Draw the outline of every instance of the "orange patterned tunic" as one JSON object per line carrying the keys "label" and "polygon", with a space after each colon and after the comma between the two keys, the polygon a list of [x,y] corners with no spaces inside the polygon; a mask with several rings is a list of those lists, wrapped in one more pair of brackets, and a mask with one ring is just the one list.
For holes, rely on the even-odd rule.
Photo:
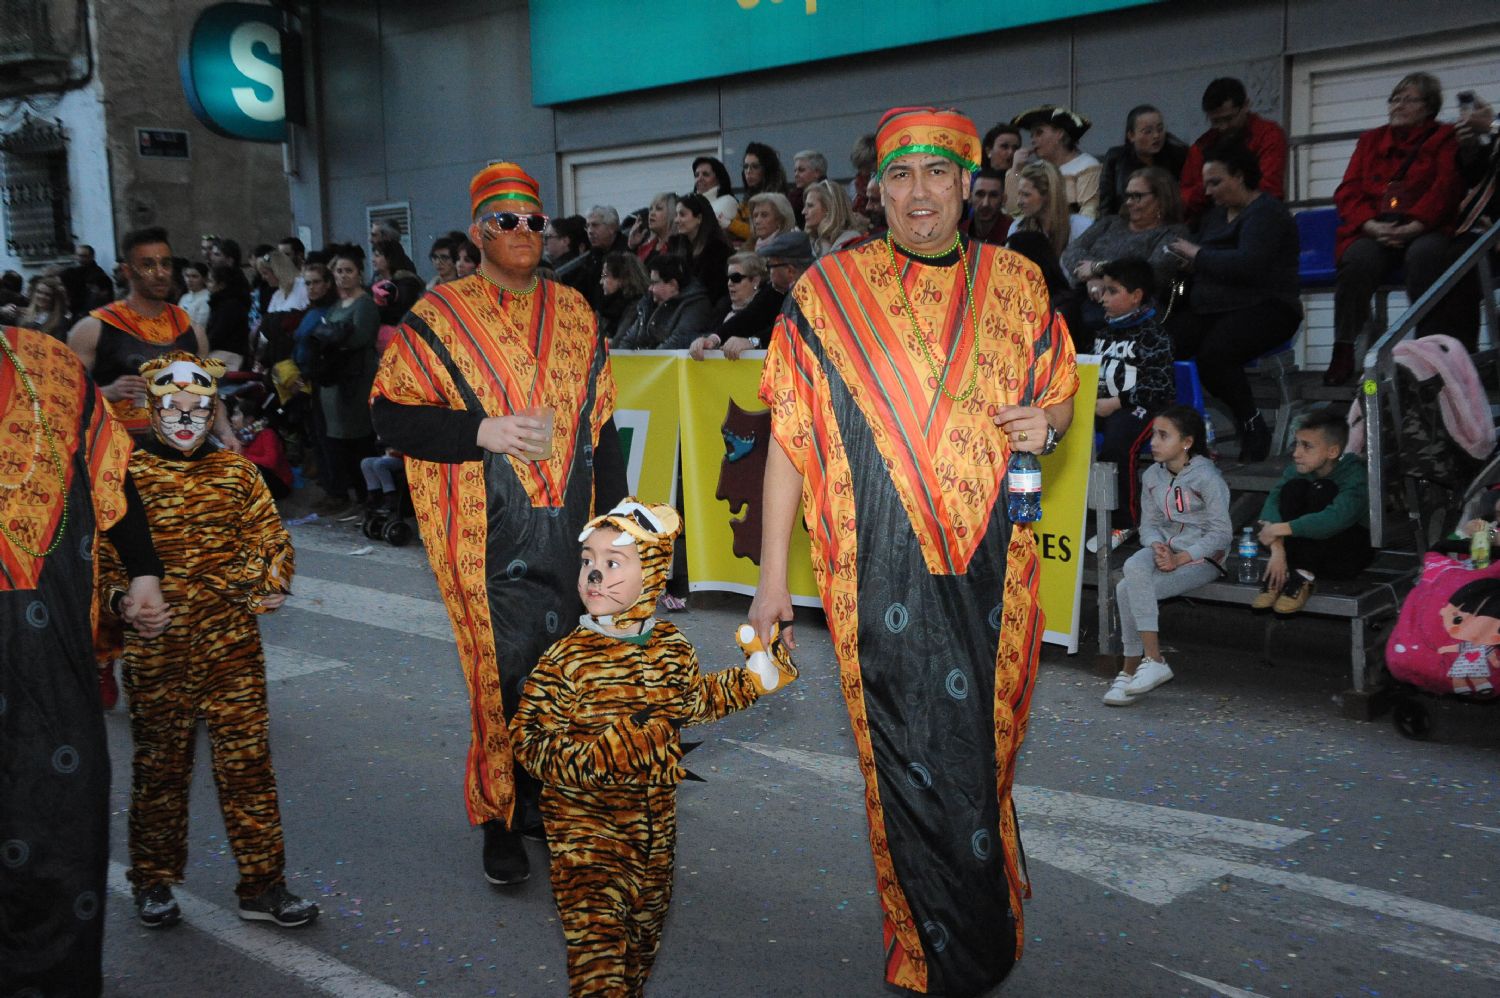
{"label": "orange patterned tunic", "polygon": [[494,287],[476,275],[432,288],[417,302],[384,354],[371,396],[405,406],[437,406],[485,416],[504,416],[541,404],[555,410],[552,457],[538,463],[486,452],[482,460],[446,463],[406,455],[408,478],[422,535],[447,608],[470,690],[472,734],[466,773],[466,803],[472,823],[510,819],[515,797],[515,776],[507,719],[514,714],[524,682],[543,651],[572,627],[579,611],[576,590],[578,536],[593,510],[593,453],[602,427],[613,413],[615,390],[605,349],[598,339],[593,314],[581,294],[545,279],[530,296],[498,295]]}
{"label": "orange patterned tunic", "polygon": [[[1079,385],[1070,337],[1052,310],[1038,269],[1025,258],[995,246],[968,243],[961,258],[972,274],[974,307],[970,312],[957,254],[939,264],[898,257],[895,271],[885,242],[876,240],[822,258],[797,284],[769,345],[760,396],[772,409],[773,435],[804,477],[803,503],[817,580],[835,646],[861,767],[886,938],[886,979],[897,986],[952,995],[979,993],[1005,977],[1022,948],[1021,897],[1027,892],[1010,794],[1017,754],[1025,732],[1043,624],[1037,593],[1039,563],[1032,530],[1011,528],[1002,495],[1009,443],[991,419],[1004,404],[1049,406],[1069,400]],[[896,284],[897,272],[921,332],[914,332]],[[960,403],[938,390],[940,377],[953,396],[963,396],[972,376],[975,390]]]}

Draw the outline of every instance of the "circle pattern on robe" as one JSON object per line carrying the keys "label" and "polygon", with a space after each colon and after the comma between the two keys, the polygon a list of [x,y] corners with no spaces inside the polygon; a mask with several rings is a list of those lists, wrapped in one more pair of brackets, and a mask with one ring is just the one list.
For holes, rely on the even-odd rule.
{"label": "circle pattern on robe", "polygon": [[70,745],[62,745],[53,753],[51,761],[54,769],[58,772],[64,774],[71,774],[77,770],[80,762],[79,755],[76,749]]}
{"label": "circle pattern on robe", "polygon": [[86,562],[91,561],[93,556],[93,536],[91,533],[82,537],[79,543],[79,554],[81,559]]}
{"label": "circle pattern on robe", "polygon": [[592,445],[586,444],[582,449],[582,454],[585,465],[592,468],[593,462],[594,449]]}
{"label": "circle pattern on robe", "polygon": [[969,680],[962,670],[956,668],[948,673],[945,682],[946,693],[955,700],[963,700],[967,698],[969,690]]}
{"label": "circle pattern on robe", "polygon": [[548,611],[545,617],[544,621],[546,629],[549,634],[557,634],[559,623],[559,616],[556,611]]}
{"label": "circle pattern on robe", "polygon": [[908,778],[912,785],[920,789],[929,789],[932,785],[932,777],[930,771],[924,766],[917,762],[912,762],[907,765],[908,773]]}
{"label": "circle pattern on robe", "polygon": [[507,567],[506,571],[509,578],[513,580],[520,579],[526,574],[528,566],[524,560],[519,558],[512,561]]}
{"label": "circle pattern on robe", "polygon": [[893,633],[898,634],[905,630],[910,621],[910,613],[902,603],[893,603],[888,608],[884,617],[885,626]]}
{"label": "circle pattern on robe", "polygon": [[96,917],[100,908],[98,895],[93,891],[85,891],[76,897],[73,907],[75,916],[82,921],[89,921]]}
{"label": "circle pattern on robe", "polygon": [[997,604],[990,612],[987,618],[988,625],[992,630],[999,631],[1001,628],[1003,613],[1003,604]]}
{"label": "circle pattern on robe", "polygon": [[940,953],[944,951],[950,940],[949,932],[942,923],[932,920],[924,921],[923,927],[933,951]]}
{"label": "circle pattern on robe", "polygon": [[28,624],[37,629],[45,629],[50,619],[50,614],[46,605],[40,599],[29,603],[25,612],[25,618]]}
{"label": "circle pattern on robe", "polygon": [[970,841],[972,851],[976,858],[982,861],[988,860],[992,853],[991,836],[988,829],[982,828],[974,831]]}
{"label": "circle pattern on robe", "polygon": [[16,869],[24,865],[29,860],[29,843],[19,839],[12,839],[0,844],[0,863],[11,869]]}

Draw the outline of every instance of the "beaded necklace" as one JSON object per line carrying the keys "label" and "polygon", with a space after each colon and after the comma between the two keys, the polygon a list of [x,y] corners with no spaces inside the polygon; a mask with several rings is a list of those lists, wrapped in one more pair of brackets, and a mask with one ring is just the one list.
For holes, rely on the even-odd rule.
{"label": "beaded necklace", "polygon": [[[29,468],[24,478],[15,485],[0,483],[0,487],[8,491],[16,491],[25,486],[31,480],[39,463],[41,438],[45,436],[61,484],[66,485],[64,468],[54,434],[42,411],[39,396],[27,371],[4,335],[0,332],[0,348],[15,367],[22,385],[29,398],[36,427],[32,430],[33,452]],[[0,521],[0,532],[16,548],[33,558],[46,558],[55,551],[65,532],[68,520],[68,505],[64,491],[61,519],[51,543],[45,551],[34,551],[17,537]]]}
{"label": "beaded necklace", "polygon": [[[918,322],[901,278],[891,234],[888,230],[885,239],[892,273],[902,306],[921,347],[924,360],[941,393],[953,402],[962,403],[972,395],[977,388],[978,350],[975,351],[967,386],[961,394],[955,395],[947,390],[946,381],[952,358],[951,350],[943,365],[939,367]],[[959,262],[964,276],[966,295],[965,309],[959,318],[959,336],[954,338],[953,351],[958,348],[965,322],[973,313],[973,276],[963,253],[960,236],[955,232],[953,244],[941,254],[924,255],[903,247],[903,252],[916,258],[927,261],[937,260],[953,252],[959,253]]]}
{"label": "beaded necklace", "polygon": [[507,293],[517,298],[526,298],[535,292],[539,284],[539,276],[533,273],[530,285],[526,290],[522,291],[510,288],[496,281],[479,269],[475,272],[487,283],[499,290],[503,294]]}

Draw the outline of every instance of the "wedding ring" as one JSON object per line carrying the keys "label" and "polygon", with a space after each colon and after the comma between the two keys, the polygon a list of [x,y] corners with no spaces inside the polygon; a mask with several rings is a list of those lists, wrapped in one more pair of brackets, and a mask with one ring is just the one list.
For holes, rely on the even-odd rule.
{"label": "wedding ring", "polygon": [[1017,436],[1018,442],[1026,442],[1028,439],[1028,433],[1024,430],[1018,432]]}

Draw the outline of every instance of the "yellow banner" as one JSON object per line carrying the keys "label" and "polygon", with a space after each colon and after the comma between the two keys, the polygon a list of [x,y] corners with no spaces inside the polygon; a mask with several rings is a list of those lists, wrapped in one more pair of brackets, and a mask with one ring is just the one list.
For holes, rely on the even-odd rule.
{"label": "yellow banner", "polygon": [[[757,397],[764,354],[755,351],[734,362],[713,355],[700,363],[681,351],[618,352],[610,358],[619,392],[615,417],[621,436],[631,493],[647,501],[677,503],[676,485],[680,440],[686,548],[690,590],[730,591],[753,596],[758,582],[761,490],[770,431],[769,411]],[[1097,384],[1097,364],[1080,364],[1073,426],[1056,452],[1043,459],[1043,520],[1034,527],[1043,564],[1039,590],[1047,624],[1044,640],[1077,651],[1089,466],[1092,460],[1093,414]],[[810,541],[799,511],[790,549],[788,582],[795,604],[820,606],[810,559]]]}
{"label": "yellow banner", "polygon": [[1080,386],[1074,398],[1074,417],[1069,431],[1053,454],[1041,458],[1043,477],[1043,518],[1033,527],[1042,561],[1039,590],[1046,626],[1044,641],[1065,646],[1070,654],[1078,651],[1079,611],[1083,573],[1084,542],[1087,536],[1087,491],[1093,452],[1094,412],[1098,382],[1098,362],[1078,363]]}
{"label": "yellow banner", "polygon": [[[679,374],[683,416],[681,429],[684,475],[684,513],[690,590],[723,590],[753,595],[758,584],[761,490],[770,431],[769,410],[757,397],[764,355],[758,352],[735,362],[720,358],[680,361]],[[794,528],[788,566],[788,585],[795,604],[820,606],[810,560],[810,541],[799,512]]]}
{"label": "yellow banner", "polygon": [[678,375],[681,353],[666,351],[616,352],[609,361],[618,388],[614,419],[619,432],[626,465],[628,492],[646,502],[676,504],[679,410]]}

